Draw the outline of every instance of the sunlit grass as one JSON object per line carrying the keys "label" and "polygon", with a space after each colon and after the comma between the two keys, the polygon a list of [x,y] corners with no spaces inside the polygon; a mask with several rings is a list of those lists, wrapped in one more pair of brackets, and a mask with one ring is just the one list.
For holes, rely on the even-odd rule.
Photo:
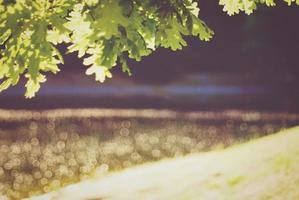
{"label": "sunlit grass", "polygon": [[69,186],[59,191],[51,193],[45,195],[34,199],[100,199],[104,200],[108,199],[135,200],[145,199],[166,200],[189,200],[191,199],[206,200],[294,200],[299,199],[299,126],[270,136],[259,139],[255,139],[241,145],[237,145],[224,150],[218,150],[206,153],[195,154],[184,157],[147,164],[119,172],[113,173],[106,177],[92,179],[84,182]]}

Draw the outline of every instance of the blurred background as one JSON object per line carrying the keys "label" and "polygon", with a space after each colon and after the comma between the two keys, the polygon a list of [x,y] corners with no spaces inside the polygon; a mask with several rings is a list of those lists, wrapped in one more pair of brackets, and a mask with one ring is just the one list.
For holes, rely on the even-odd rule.
{"label": "blurred background", "polygon": [[[289,7],[284,3],[274,8],[269,8],[262,6],[252,15],[248,16],[244,14],[231,17],[226,15],[214,1],[203,1],[199,4],[201,8],[200,16],[215,32],[214,38],[209,42],[203,42],[196,38],[186,38],[188,46],[181,51],[173,52],[167,49],[159,49],[150,56],[145,58],[140,62],[129,61],[134,75],[130,77],[120,71],[120,67],[116,67],[113,71],[114,77],[102,84],[95,82],[94,77],[85,75],[86,67],[82,65],[82,60],[78,59],[75,54],[65,55],[65,65],[61,67],[61,72],[57,75],[47,74],[48,80],[42,87],[36,98],[30,99],[24,99],[24,87],[20,85],[0,93],[0,107],[14,109],[36,109],[93,107],[116,108],[167,108],[183,110],[205,110],[234,109],[278,111],[289,112],[298,112],[299,91],[298,86],[299,64],[298,59],[299,45],[297,39],[299,32],[297,22],[299,18],[298,8],[294,6]],[[59,46],[62,51],[66,50],[66,46]]]}

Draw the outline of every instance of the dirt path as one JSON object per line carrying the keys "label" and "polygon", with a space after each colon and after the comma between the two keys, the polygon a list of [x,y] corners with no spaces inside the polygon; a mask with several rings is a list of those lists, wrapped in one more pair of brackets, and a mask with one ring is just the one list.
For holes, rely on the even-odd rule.
{"label": "dirt path", "polygon": [[187,156],[179,159],[167,160],[148,164],[122,171],[111,174],[105,177],[95,178],[91,180],[68,186],[60,190],[30,199],[70,199],[74,200],[78,199],[118,199],[139,200],[143,199],[154,200],[192,199],[215,200],[264,200],[268,199],[287,200],[292,200],[299,199],[299,127],[297,127],[269,136],[223,150]]}

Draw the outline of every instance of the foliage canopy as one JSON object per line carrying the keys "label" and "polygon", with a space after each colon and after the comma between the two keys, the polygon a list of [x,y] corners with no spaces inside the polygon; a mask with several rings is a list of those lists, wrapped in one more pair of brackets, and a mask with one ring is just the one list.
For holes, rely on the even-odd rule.
{"label": "foliage canopy", "polygon": [[[123,71],[131,74],[127,59],[141,60],[142,56],[147,56],[160,47],[169,48],[173,50],[178,50],[187,45],[183,36],[195,36],[204,41],[209,41],[214,33],[199,17],[199,6],[197,1],[190,0],[64,0],[0,0],[0,43],[1,47],[0,54],[0,78],[2,82],[0,86],[0,92],[17,84],[21,76],[27,77],[25,97],[29,98],[33,97],[40,87],[41,83],[46,81],[45,72],[57,73],[59,69],[58,65],[63,63],[63,57],[57,48],[58,44],[64,43],[68,44],[68,52],[78,52],[78,57],[84,57],[83,64],[87,66],[86,75],[95,75],[96,80],[102,82],[107,78],[112,77],[110,69],[120,63]],[[275,0],[220,0],[219,3],[228,15],[238,14],[240,11],[250,14],[255,10],[258,4],[265,4],[269,6],[275,6]],[[283,0],[290,5],[294,3],[299,4],[299,0]]]}

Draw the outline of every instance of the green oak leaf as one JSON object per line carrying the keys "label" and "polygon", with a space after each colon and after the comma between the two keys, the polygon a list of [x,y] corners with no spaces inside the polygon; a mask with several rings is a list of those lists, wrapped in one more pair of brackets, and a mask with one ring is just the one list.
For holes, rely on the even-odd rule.
{"label": "green oak leaf", "polygon": [[42,83],[46,81],[46,79],[44,75],[40,74],[37,75],[34,81],[31,77],[32,76],[28,74],[27,73],[25,77],[29,78],[28,79],[28,80],[25,86],[26,87],[26,91],[25,96],[26,98],[30,98],[34,97],[36,92],[40,89],[40,83]]}
{"label": "green oak leaf", "polygon": [[106,77],[111,79],[112,75],[107,67],[94,65],[90,67],[86,70],[86,75],[90,75],[95,74],[95,80],[100,82],[104,82],[106,78]]}

